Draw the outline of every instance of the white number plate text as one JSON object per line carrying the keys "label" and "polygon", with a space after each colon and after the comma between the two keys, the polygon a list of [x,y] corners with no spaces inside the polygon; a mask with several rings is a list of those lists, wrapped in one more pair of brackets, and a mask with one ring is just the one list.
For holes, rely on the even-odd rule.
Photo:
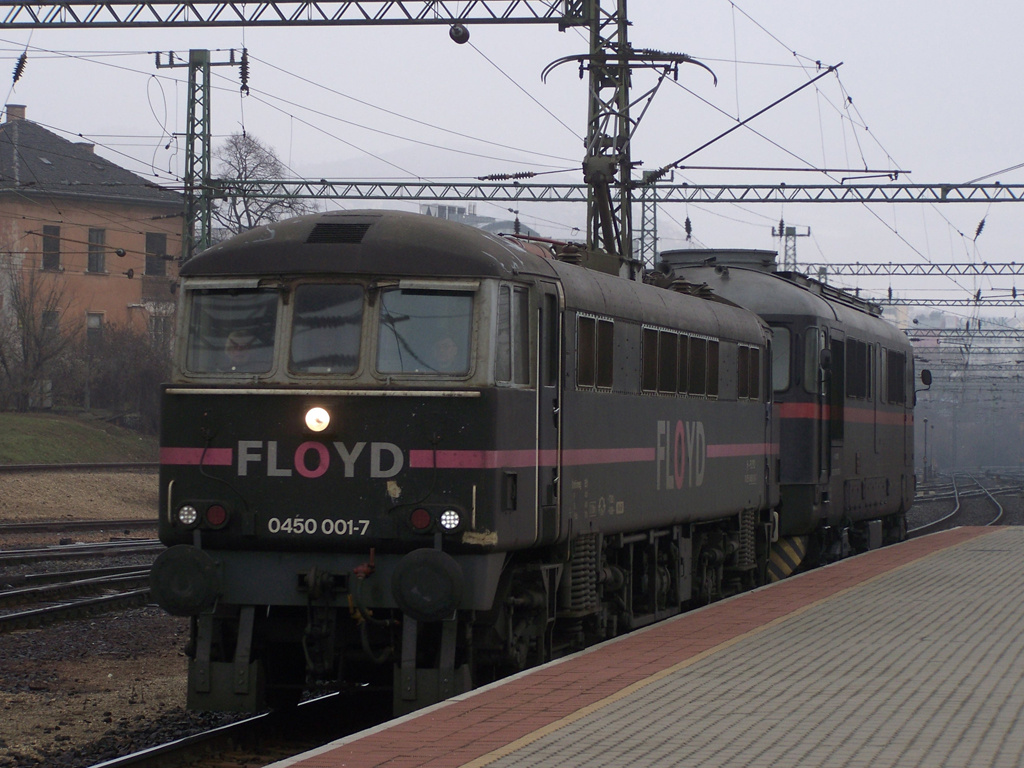
{"label": "white number plate text", "polygon": [[361,536],[366,534],[370,523],[369,519],[328,519],[318,520],[313,518],[293,517],[282,518],[272,517],[267,522],[267,529],[270,534],[297,534],[312,535],[316,534],[327,535],[352,535]]}

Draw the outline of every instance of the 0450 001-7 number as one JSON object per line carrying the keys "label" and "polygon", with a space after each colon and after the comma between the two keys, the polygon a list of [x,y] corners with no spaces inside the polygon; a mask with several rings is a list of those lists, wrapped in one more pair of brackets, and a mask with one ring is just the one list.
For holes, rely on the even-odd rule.
{"label": "0450 001-7 number", "polygon": [[370,520],[366,519],[355,520],[349,519],[327,519],[319,520],[311,518],[294,517],[286,518],[271,517],[268,521],[267,526],[268,532],[272,534],[284,533],[312,535],[316,534],[333,535],[365,535],[369,527]]}

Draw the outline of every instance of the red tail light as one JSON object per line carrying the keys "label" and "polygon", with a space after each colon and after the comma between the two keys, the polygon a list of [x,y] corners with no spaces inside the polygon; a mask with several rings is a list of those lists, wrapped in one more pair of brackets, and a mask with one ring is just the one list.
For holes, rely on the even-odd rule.
{"label": "red tail light", "polygon": [[228,517],[228,512],[222,505],[214,504],[207,508],[205,515],[205,522],[211,527],[218,528],[226,524]]}
{"label": "red tail light", "polygon": [[422,508],[416,508],[411,514],[410,519],[410,523],[415,530],[420,531],[424,531],[431,527],[433,520],[429,511]]}

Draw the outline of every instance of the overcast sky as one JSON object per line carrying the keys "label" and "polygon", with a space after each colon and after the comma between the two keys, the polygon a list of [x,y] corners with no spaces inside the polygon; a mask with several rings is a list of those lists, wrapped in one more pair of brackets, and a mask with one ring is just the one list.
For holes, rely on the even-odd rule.
{"label": "overcast sky", "polygon": [[[272,146],[297,177],[416,179],[468,178],[498,172],[553,171],[539,180],[580,183],[587,87],[572,64],[557,68],[543,84],[539,73],[552,60],[587,51],[586,32],[546,26],[472,27],[469,45],[454,45],[445,27],[299,29],[81,30],[0,30],[0,54],[12,72],[17,56],[28,47],[27,67],[5,102],[28,105],[28,117],[70,138],[79,133],[113,161],[165,183],[181,181],[187,69],[156,70],[152,51],[248,47],[252,60],[249,97],[239,95],[237,68],[216,67],[210,108],[215,141],[243,128]],[[689,159],[688,165],[911,170],[901,180],[922,183],[971,181],[1024,163],[1022,98],[1017,50],[1024,25],[1024,6],[987,0],[971,4],[946,0],[840,3],[780,0],[630,0],[630,41],[636,47],[688,53],[713,68],[719,83],[698,66],[682,66],[678,83],[665,83],[638,129],[632,158],[652,170],[676,160],[816,75],[815,62],[843,67],[750,124],[760,135],[741,129]],[[659,211],[660,247],[686,247],[682,225],[688,216],[699,247],[779,248],[770,231],[780,218],[812,233],[797,245],[800,261],[1020,262],[1024,209],[1018,203],[955,206],[673,205]],[[685,170],[674,180],[708,184],[828,183],[822,173]],[[523,220],[547,236],[568,237],[585,222],[579,207],[555,204],[522,209]],[[965,280],[929,284],[938,296],[956,296],[977,290],[1009,290],[1009,283]],[[987,181],[1024,183],[1024,169],[988,177]],[[507,214],[501,205],[479,204],[478,213],[499,217]],[[636,73],[634,91],[654,82],[650,72]],[[869,290],[885,291],[889,281],[874,282]],[[984,216],[984,233],[973,237]]]}

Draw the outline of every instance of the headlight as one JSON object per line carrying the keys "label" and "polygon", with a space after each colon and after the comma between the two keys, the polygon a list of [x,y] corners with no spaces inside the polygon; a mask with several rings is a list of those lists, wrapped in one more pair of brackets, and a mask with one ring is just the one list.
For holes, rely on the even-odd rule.
{"label": "headlight", "polygon": [[324,408],[318,407],[313,407],[305,414],[305,423],[308,429],[314,432],[322,432],[330,425],[330,414]]}
{"label": "headlight", "polygon": [[453,531],[460,525],[461,521],[460,513],[453,509],[447,509],[442,512],[440,518],[440,523],[441,527],[448,531]]}
{"label": "headlight", "polygon": [[177,512],[177,519],[180,524],[190,527],[195,525],[199,518],[199,512],[192,504],[186,504],[179,508]]}

